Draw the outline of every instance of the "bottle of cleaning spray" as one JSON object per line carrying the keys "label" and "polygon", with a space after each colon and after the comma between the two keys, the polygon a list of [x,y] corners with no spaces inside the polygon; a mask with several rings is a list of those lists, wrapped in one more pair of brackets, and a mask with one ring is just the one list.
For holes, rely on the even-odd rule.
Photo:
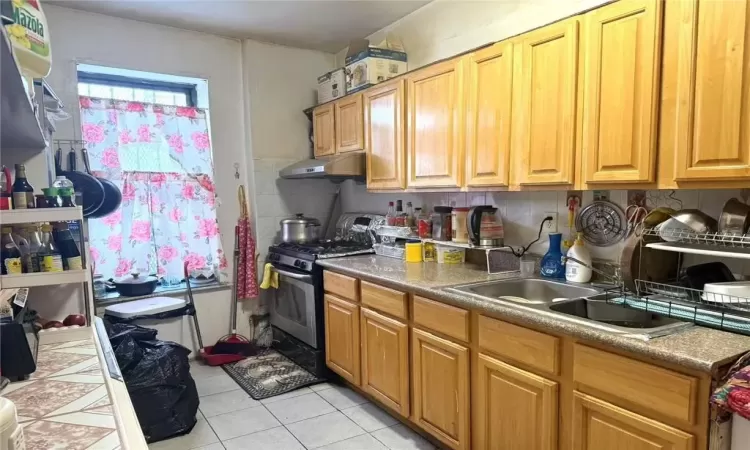
{"label": "bottle of cleaning spray", "polygon": [[540,273],[541,277],[562,279],[565,278],[565,266],[562,260],[563,255],[561,249],[562,233],[549,233],[549,248],[547,252],[542,258],[540,266]]}
{"label": "bottle of cleaning spray", "polygon": [[567,281],[579,283],[585,283],[590,281],[592,277],[592,271],[590,267],[592,263],[592,258],[582,239],[582,233],[579,232],[573,245],[568,251],[566,255],[586,264],[588,267],[569,259],[566,261],[565,270],[565,277]]}

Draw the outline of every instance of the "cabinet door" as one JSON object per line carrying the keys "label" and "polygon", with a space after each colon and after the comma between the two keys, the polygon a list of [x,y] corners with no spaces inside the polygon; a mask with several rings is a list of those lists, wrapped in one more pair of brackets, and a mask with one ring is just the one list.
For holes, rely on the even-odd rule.
{"label": "cabinet door", "polygon": [[414,399],[412,408],[413,412],[412,418],[421,427],[453,449],[469,449],[469,422],[470,418],[469,403],[469,365],[467,348],[418,329],[412,329],[412,364]]}
{"label": "cabinet door", "polygon": [[517,184],[526,185],[571,184],[574,178],[577,88],[578,34],[578,18],[571,18],[542,28],[522,36],[514,51],[514,79],[513,140],[514,150],[517,154],[517,173],[514,177]]}
{"label": "cabinet door", "polygon": [[660,60],[663,8],[663,0],[631,0],[607,5],[586,14],[584,23],[585,71],[583,118],[583,165],[584,181],[588,183],[635,182],[653,182],[655,178],[659,91]]}
{"label": "cabinet door", "polygon": [[612,443],[619,450],[694,450],[696,441],[692,435],[659,422],[639,415],[596,398],[579,392],[574,392],[574,406],[572,448],[579,450],[598,450],[603,448],[604,443]]}
{"label": "cabinet door", "polygon": [[[750,2],[743,1],[688,0],[669,3],[669,12],[679,24],[679,50],[676,62],[677,79],[676,106],[673,136],[675,149],[676,180],[750,180],[750,78]],[[675,68],[665,67],[669,71]]]}
{"label": "cabinet door", "polygon": [[476,384],[473,388],[474,419],[475,429],[473,447],[478,450],[496,449],[557,450],[558,438],[558,384],[485,355],[479,353],[476,365]]}
{"label": "cabinet door", "polygon": [[324,315],[325,319],[326,363],[328,367],[348,381],[356,385],[360,385],[360,345],[359,306],[340,299],[327,293],[324,297],[325,311]]}
{"label": "cabinet door", "polygon": [[466,124],[467,136],[466,150],[467,156],[467,186],[479,187],[484,186],[507,186],[509,182],[510,132],[513,65],[513,43],[503,42],[473,53],[468,59]]}
{"label": "cabinet door", "polygon": [[408,152],[408,187],[460,187],[462,181],[463,137],[464,133],[462,123],[463,111],[462,107],[463,93],[463,59],[455,59],[436,64],[409,75],[407,80],[408,110],[407,144]]}
{"label": "cabinet door", "polygon": [[400,413],[406,418],[409,414],[409,385],[408,326],[404,323],[387,317],[366,308],[361,308],[362,371],[362,388],[381,402]]}
{"label": "cabinet door", "polygon": [[334,111],[333,104],[331,103],[315,108],[313,112],[313,128],[314,156],[317,157],[327,156],[335,154],[335,141],[334,134],[335,129],[334,120]]}
{"label": "cabinet door", "polygon": [[402,189],[406,188],[405,169],[406,160],[405,153],[405,81],[401,79],[394,82],[383,83],[374,88],[370,88],[363,94],[365,117],[365,145],[367,161],[367,189]]}
{"label": "cabinet door", "polygon": [[363,115],[362,94],[355,94],[346,97],[334,103],[335,119],[335,135],[336,151],[340,153],[345,152],[361,150],[364,148],[363,125]]}

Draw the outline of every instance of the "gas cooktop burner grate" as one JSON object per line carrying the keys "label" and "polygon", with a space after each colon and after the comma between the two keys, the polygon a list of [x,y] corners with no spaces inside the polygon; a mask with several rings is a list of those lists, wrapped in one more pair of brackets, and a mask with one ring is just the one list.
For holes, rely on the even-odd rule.
{"label": "gas cooktop burner grate", "polygon": [[367,252],[373,250],[369,247],[357,242],[341,241],[320,241],[313,243],[305,244],[285,243],[281,243],[276,247],[300,253],[321,256],[336,254],[346,254],[354,252]]}

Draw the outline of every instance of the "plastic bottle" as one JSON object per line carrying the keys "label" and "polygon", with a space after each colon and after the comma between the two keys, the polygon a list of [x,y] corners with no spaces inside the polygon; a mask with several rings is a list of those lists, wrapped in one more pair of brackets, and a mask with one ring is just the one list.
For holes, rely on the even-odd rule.
{"label": "plastic bottle", "polygon": [[42,247],[40,251],[40,258],[41,268],[43,272],[63,272],[63,262],[62,257],[54,242],[52,235],[52,228],[50,224],[45,224],[41,226],[42,232]]}
{"label": "plastic bottle", "polygon": [[563,255],[561,251],[562,233],[549,233],[549,248],[547,252],[542,258],[540,266],[540,275],[543,277],[561,279],[565,278],[565,266],[562,261]]}
{"label": "plastic bottle", "polygon": [[395,221],[395,219],[394,202],[389,202],[388,205],[388,211],[386,215],[386,224],[389,226],[395,226],[396,219]]}
{"label": "plastic bottle", "polygon": [[406,217],[403,211],[403,206],[402,200],[397,200],[396,204],[395,219],[395,226],[403,227],[406,226]]}
{"label": "plastic bottle", "polygon": [[567,256],[574,258],[584,263],[589,266],[587,267],[581,264],[571,260],[566,260],[565,273],[565,277],[567,281],[579,283],[585,283],[590,281],[592,277],[592,271],[590,267],[592,262],[592,258],[590,253],[586,247],[582,238],[582,234],[578,233],[575,241],[573,245],[567,252]]}
{"label": "plastic bottle", "polygon": [[22,273],[22,255],[12,236],[12,227],[2,227],[2,236],[0,240],[0,245],[2,245],[1,255],[2,263],[2,274],[18,274]]}
{"label": "plastic bottle", "polygon": [[407,202],[406,206],[405,219],[405,226],[407,226],[411,228],[414,228],[415,224],[414,212],[412,202]]}
{"label": "plastic bottle", "polygon": [[13,0],[13,18],[15,23],[6,26],[8,34],[13,45],[13,54],[19,66],[26,83],[27,92],[30,98],[34,97],[33,78],[45,78],[50,73],[51,63],[51,53],[49,31],[44,13],[39,0]]}
{"label": "plastic bottle", "polygon": [[64,270],[82,270],[82,261],[81,254],[71,233],[66,222],[54,223],[54,236],[55,242],[63,259],[63,266]]}
{"label": "plastic bottle", "polygon": [[52,182],[52,187],[57,188],[58,190],[62,188],[69,188],[74,189],[74,184],[68,179],[64,176],[57,176],[53,183]]}

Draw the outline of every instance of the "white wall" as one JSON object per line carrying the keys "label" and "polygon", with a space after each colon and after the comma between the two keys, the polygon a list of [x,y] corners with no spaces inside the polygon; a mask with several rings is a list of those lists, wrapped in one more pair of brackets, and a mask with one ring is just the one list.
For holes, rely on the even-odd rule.
{"label": "white wall", "polygon": [[278,178],[278,171],[287,165],[313,156],[309,139],[310,122],[302,111],[316,103],[317,76],[334,68],[334,55],[315,51],[292,48],[246,40],[242,46],[245,88],[249,95],[247,106],[251,126],[250,144],[254,169],[251,175],[254,179],[253,205],[255,212],[258,239],[259,261],[264,261],[268,246],[273,242],[279,229],[279,221],[295,213],[300,213],[318,218],[322,223],[326,220],[335,186],[326,180],[283,180]]}
{"label": "white wall", "polygon": [[[330,197],[330,183],[313,185],[302,191],[291,185],[276,184],[276,174],[280,166],[309,156],[307,121],[302,111],[313,104],[317,76],[333,68],[334,55],[318,52],[237,40],[47,5],[45,9],[53,44],[53,69],[47,80],[65,104],[72,119],[59,124],[54,137],[60,139],[80,139],[76,63],[84,63],[204,79],[208,80],[210,121],[217,193],[221,202],[217,212],[223,247],[230,255],[233,244],[233,232],[239,213],[237,190],[239,184],[246,184],[257,217],[263,217],[256,226],[263,234],[258,247],[264,253],[278,224],[278,219],[292,212],[317,213]],[[229,290],[205,295],[196,295],[196,302],[210,304],[210,315],[202,314],[201,322],[206,340],[215,339],[228,330],[229,308]],[[80,298],[79,291],[69,286],[55,287],[54,300],[40,287],[31,292],[30,303],[33,308],[35,297],[44,302],[59,301],[59,305],[44,304],[46,314],[60,318],[75,310],[82,310],[82,303],[76,308],[74,301]],[[31,183],[38,189],[47,185],[44,157],[40,155],[26,162]],[[246,330],[251,302],[244,302],[239,320],[240,331]],[[239,164],[240,179],[235,179],[235,163]],[[254,167],[261,176],[255,177]]]}
{"label": "white wall", "polygon": [[[430,3],[386,27],[367,37],[371,43],[376,44],[382,41],[388,32],[400,38],[408,55],[408,66],[410,70],[492,42],[496,42],[612,1],[610,0],[491,0],[487,1],[465,0],[438,0]],[[337,66],[343,66],[346,48],[337,53]]]}

